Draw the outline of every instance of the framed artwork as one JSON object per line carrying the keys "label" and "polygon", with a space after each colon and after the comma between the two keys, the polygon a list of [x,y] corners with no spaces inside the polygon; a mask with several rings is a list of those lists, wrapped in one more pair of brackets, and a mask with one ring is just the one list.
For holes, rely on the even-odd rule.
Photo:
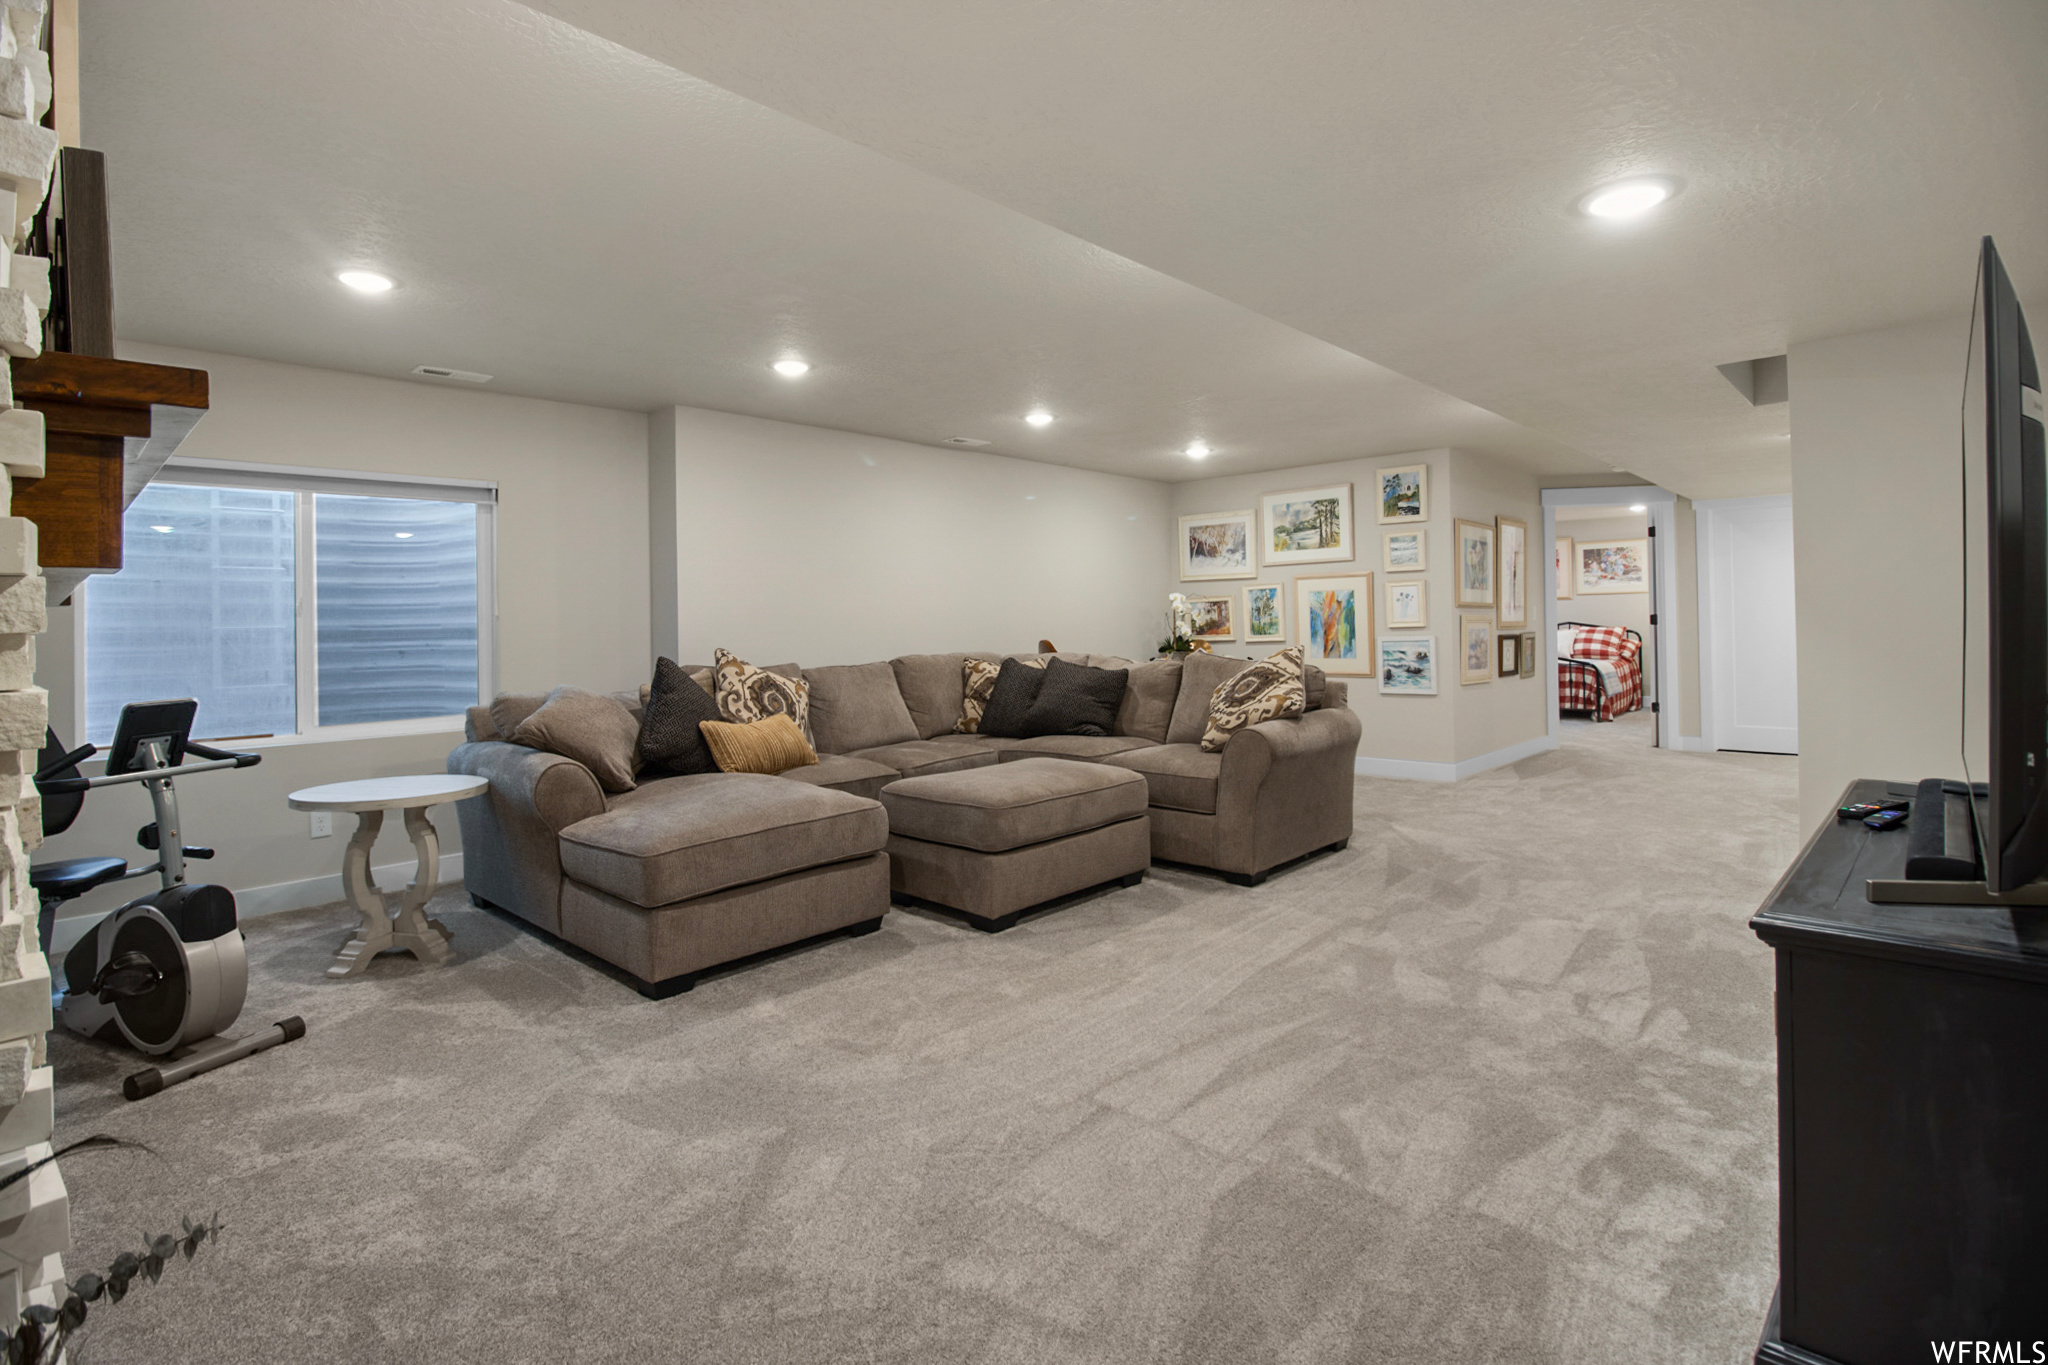
{"label": "framed artwork", "polygon": [[1498,677],[1514,677],[1520,674],[1520,647],[1522,638],[1520,634],[1502,633],[1497,636],[1496,643],[1499,660]]}
{"label": "framed artwork", "polygon": [[1234,640],[1236,635],[1233,616],[1234,599],[1228,596],[1212,597],[1189,596],[1187,600],[1190,622],[1189,638],[1197,640]]}
{"label": "framed artwork", "polygon": [[1242,589],[1243,605],[1244,641],[1249,642],[1281,642],[1286,638],[1284,584],[1248,586]]}
{"label": "framed artwork", "polygon": [[1264,563],[1274,565],[1354,560],[1355,556],[1350,484],[1262,496],[1262,512],[1266,535]]}
{"label": "framed artwork", "polygon": [[1561,536],[1556,538],[1555,553],[1556,600],[1570,600],[1575,597],[1576,581],[1576,562],[1573,537]]}
{"label": "framed artwork", "polygon": [[1496,517],[1498,584],[1498,623],[1504,629],[1521,627],[1527,624],[1529,599],[1528,534],[1526,523],[1517,518]]}
{"label": "framed artwork", "polygon": [[1425,464],[1375,470],[1379,493],[1379,523],[1384,524],[1428,521],[1427,479],[1429,467]]}
{"label": "framed artwork", "polygon": [[1420,528],[1409,530],[1384,533],[1384,571],[1390,574],[1426,571],[1426,532]]}
{"label": "framed artwork", "polygon": [[1373,585],[1371,573],[1320,578],[1303,577],[1295,581],[1297,643],[1302,647],[1305,662],[1317,665],[1330,674],[1366,675],[1374,671]]}
{"label": "framed artwork", "polygon": [[1454,522],[1456,565],[1456,604],[1461,607],[1492,607],[1495,602],[1495,527],[1491,524],[1460,520]]}
{"label": "framed artwork", "polygon": [[1382,694],[1407,695],[1436,695],[1438,690],[1434,636],[1386,636],[1378,640],[1379,690]]}
{"label": "framed artwork", "polygon": [[1537,637],[1534,632],[1524,632],[1520,638],[1519,676],[1524,678],[1535,677],[1537,661],[1536,642]]}
{"label": "framed artwork", "polygon": [[1426,581],[1417,579],[1388,580],[1386,587],[1387,608],[1383,628],[1388,629],[1421,628],[1426,626]]}
{"label": "framed artwork", "polygon": [[1466,685],[1491,682],[1495,671],[1494,622],[1491,614],[1461,614],[1459,618],[1460,660],[1460,683]]}
{"label": "framed artwork", "polygon": [[1180,578],[1184,581],[1194,581],[1257,577],[1252,548],[1254,537],[1254,513],[1247,509],[1233,512],[1189,514],[1179,518],[1180,546]]}
{"label": "framed artwork", "polygon": [[1646,593],[1648,589],[1648,542],[1645,538],[1613,541],[1579,542],[1575,545],[1576,589],[1581,595]]}

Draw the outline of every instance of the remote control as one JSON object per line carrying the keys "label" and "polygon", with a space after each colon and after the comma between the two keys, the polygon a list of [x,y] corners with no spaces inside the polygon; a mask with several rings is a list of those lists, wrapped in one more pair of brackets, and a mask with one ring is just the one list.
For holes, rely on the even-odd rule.
{"label": "remote control", "polygon": [[1863,822],[1867,827],[1880,831],[1892,828],[1905,822],[1908,818],[1907,812],[1896,810],[1884,810],[1868,817]]}
{"label": "remote control", "polygon": [[1884,812],[1905,812],[1910,810],[1910,801],[1894,799],[1875,803],[1859,803],[1838,808],[1838,817],[1846,819],[1866,819],[1870,816]]}

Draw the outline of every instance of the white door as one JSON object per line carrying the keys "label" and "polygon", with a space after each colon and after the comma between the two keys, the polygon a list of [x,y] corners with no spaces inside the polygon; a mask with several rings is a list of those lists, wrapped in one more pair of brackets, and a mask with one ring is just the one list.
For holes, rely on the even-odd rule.
{"label": "white door", "polygon": [[1776,496],[1695,503],[1701,557],[1703,674],[1707,687],[1707,740],[1713,748],[1791,754],[1797,753],[1796,624],[1794,597],[1793,515],[1790,497]]}

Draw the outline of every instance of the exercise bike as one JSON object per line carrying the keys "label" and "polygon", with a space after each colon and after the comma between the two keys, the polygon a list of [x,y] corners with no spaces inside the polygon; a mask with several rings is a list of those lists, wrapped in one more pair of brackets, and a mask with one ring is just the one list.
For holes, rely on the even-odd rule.
{"label": "exercise bike", "polygon": [[295,1016],[239,1040],[217,1036],[238,1017],[246,996],[247,962],[233,894],[219,885],[186,883],[186,859],[212,859],[213,849],[183,845],[174,780],[179,776],[255,766],[262,756],[216,749],[188,738],[198,704],[190,698],[128,704],[121,712],[102,776],[84,777],[76,766],[100,751],[91,743],[67,752],[50,729],[34,780],[41,795],[45,838],[63,831],[77,818],[87,790],[140,782],[150,792],[155,820],[138,831],[137,844],[158,854],[155,863],[131,870],[119,857],[76,858],[30,866],[30,882],[40,898],[38,929],[41,950],[50,951],[57,907],[104,884],[156,874],[161,887],[107,914],[66,954],[57,1017],[71,1031],[169,1060],[125,1078],[123,1092],[130,1101],[305,1034],[303,1021]]}

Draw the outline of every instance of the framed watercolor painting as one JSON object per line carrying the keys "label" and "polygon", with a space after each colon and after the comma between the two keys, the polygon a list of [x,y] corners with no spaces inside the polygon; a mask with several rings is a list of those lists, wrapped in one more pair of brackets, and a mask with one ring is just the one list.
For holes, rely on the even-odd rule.
{"label": "framed watercolor painting", "polygon": [[1254,512],[1247,509],[1233,512],[1190,514],[1179,518],[1180,559],[1180,577],[1183,582],[1255,577],[1257,572],[1253,554]]}
{"label": "framed watercolor painting", "polygon": [[1524,632],[1521,636],[1519,650],[1520,677],[1527,678],[1535,676],[1537,662],[1536,643],[1537,635],[1533,632]]}
{"label": "framed watercolor painting", "polygon": [[1261,585],[1243,587],[1243,637],[1246,642],[1281,642],[1286,638],[1284,584]]}
{"label": "framed watercolor painting", "polygon": [[1494,675],[1494,623],[1491,614],[1460,614],[1459,619],[1460,663],[1460,683],[1466,685],[1490,682]]}
{"label": "framed watercolor painting", "polygon": [[1385,636],[1378,640],[1379,690],[1382,694],[1405,695],[1436,695],[1438,690],[1436,666],[1436,642],[1434,636]]}
{"label": "framed watercolor painting", "polygon": [[1374,671],[1373,586],[1371,573],[1320,578],[1303,577],[1295,581],[1297,636],[1306,663],[1314,664],[1331,674],[1367,675]]}
{"label": "framed watercolor painting", "polygon": [[1521,627],[1527,624],[1529,599],[1528,584],[1529,575],[1528,532],[1526,523],[1516,518],[1496,517],[1496,557],[1498,569],[1498,623],[1504,629]]}
{"label": "framed watercolor painting", "polygon": [[1189,596],[1187,600],[1190,622],[1190,639],[1232,641],[1236,636],[1234,621],[1234,599],[1228,596],[1210,597]]}
{"label": "framed watercolor painting", "polygon": [[1347,561],[1355,559],[1350,484],[1262,496],[1262,513],[1266,536],[1264,562],[1268,565]]}
{"label": "framed watercolor painting", "polygon": [[1412,530],[1385,532],[1383,538],[1384,546],[1383,565],[1385,572],[1391,574],[1423,571],[1427,569],[1426,550],[1426,533],[1422,528]]}
{"label": "framed watercolor painting", "polygon": [[1463,607],[1492,607],[1495,602],[1495,527],[1491,524],[1461,520],[1454,521],[1456,592],[1456,605]]}
{"label": "framed watercolor painting", "polygon": [[1381,524],[1428,521],[1427,464],[1407,466],[1375,470],[1378,488],[1379,510],[1378,519]]}
{"label": "framed watercolor painting", "polygon": [[1575,597],[1576,585],[1576,561],[1573,538],[1568,536],[1556,537],[1555,555],[1556,600],[1570,600]]}
{"label": "framed watercolor painting", "polygon": [[1383,629],[1421,628],[1426,626],[1426,581],[1417,579],[1389,580],[1386,586],[1387,609]]}
{"label": "framed watercolor painting", "polygon": [[1648,542],[1644,539],[1578,542],[1575,547],[1576,591],[1583,595],[1644,593],[1648,591]]}
{"label": "framed watercolor painting", "polygon": [[1520,672],[1520,647],[1522,636],[1518,633],[1502,633],[1497,636],[1496,642],[1499,660],[1498,677],[1517,677]]}

